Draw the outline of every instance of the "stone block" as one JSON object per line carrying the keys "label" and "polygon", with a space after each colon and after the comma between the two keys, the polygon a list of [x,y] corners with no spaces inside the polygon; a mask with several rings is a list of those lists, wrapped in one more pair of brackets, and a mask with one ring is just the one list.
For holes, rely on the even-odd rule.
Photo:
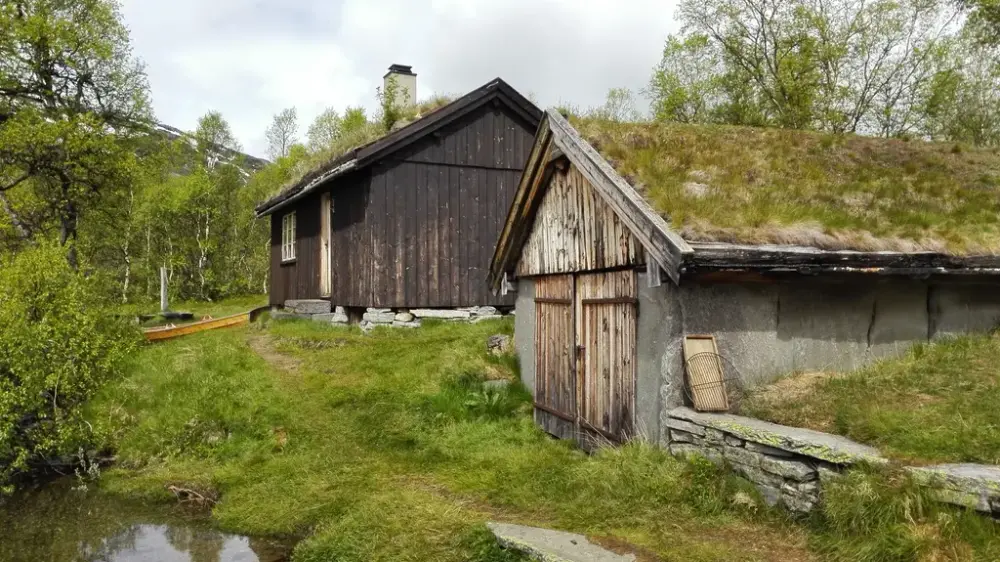
{"label": "stone block", "polygon": [[400,312],[395,314],[394,319],[395,322],[401,322],[406,323],[413,322],[415,317],[411,313],[407,312]]}
{"label": "stone block", "polygon": [[339,324],[344,324],[348,323],[348,319],[346,315],[334,313],[325,313],[323,314],[316,314],[311,316],[312,320],[317,322]]}
{"label": "stone block", "polygon": [[514,344],[511,336],[503,334],[496,334],[488,337],[487,340],[487,351],[492,355],[502,355],[511,352]]}
{"label": "stone block", "polygon": [[930,490],[930,495],[936,500],[940,502],[988,513],[992,511],[992,507],[989,498],[982,494],[971,491],[963,491],[938,488]]}
{"label": "stone block", "polygon": [[711,428],[705,428],[705,441],[712,444],[723,445],[725,441],[726,434],[719,430]]}
{"label": "stone block", "polygon": [[375,324],[392,324],[395,320],[395,314],[390,311],[386,312],[366,312],[363,316],[363,321],[369,322]]}
{"label": "stone block", "polygon": [[667,418],[664,424],[667,428],[675,429],[703,437],[705,434],[705,427],[686,421],[674,418]]}
{"label": "stone block", "polygon": [[800,495],[793,495],[782,493],[781,496],[781,503],[789,510],[798,513],[808,513],[814,509],[818,502],[817,498]]}
{"label": "stone block", "polygon": [[746,441],[746,448],[755,452],[774,457],[785,458],[790,458],[794,457],[794,454],[787,451],[766,445],[761,444],[751,441]]}
{"label": "stone block", "polygon": [[911,467],[906,469],[918,483],[931,489],[933,494],[939,501],[987,512],[993,511],[994,503],[1000,504],[1000,466],[963,463],[965,464],[946,464],[923,467]]}
{"label": "stone block", "polygon": [[332,309],[329,301],[317,299],[303,299],[301,300],[288,300],[284,302],[284,306],[288,311],[299,314],[319,314],[330,313]]}
{"label": "stone block", "polygon": [[769,506],[773,507],[779,504],[781,500],[781,494],[779,489],[772,486],[757,484],[755,486],[760,493],[765,503]]}
{"label": "stone block", "polygon": [[694,455],[701,455],[701,449],[691,444],[683,443],[672,443],[668,447],[669,452],[673,455],[679,457],[688,457]]}
{"label": "stone block", "polygon": [[786,480],[781,489],[784,494],[808,496],[817,496],[820,489],[819,483],[817,481],[805,482],[798,482],[790,480]]}
{"label": "stone block", "polygon": [[754,467],[760,466],[761,456],[746,449],[739,447],[735,447],[726,445],[723,450],[723,454],[726,459],[731,462]]}
{"label": "stone block", "polygon": [[766,472],[755,466],[746,465],[738,463],[730,463],[734,471],[755,484],[771,487],[778,491],[784,483],[784,479],[782,477]]}
{"label": "stone block", "polygon": [[732,447],[744,447],[744,441],[734,436],[726,435],[724,439],[725,439],[725,444]]}
{"label": "stone block", "polygon": [[275,312],[271,312],[270,315],[271,319],[276,320],[307,320],[312,319],[313,315],[307,314],[301,314],[290,312],[280,311]]}
{"label": "stone block", "polygon": [[842,473],[833,465],[820,464],[817,468],[817,473],[819,480],[822,485],[825,485],[830,482],[841,477]]}
{"label": "stone block", "polygon": [[434,318],[450,320],[468,320],[471,316],[471,312],[467,310],[441,309],[414,309],[410,311],[416,318]]}
{"label": "stone block", "polygon": [[367,307],[366,312],[371,313],[381,313],[392,312],[392,309],[388,308],[368,308]]}
{"label": "stone block", "polygon": [[817,472],[811,465],[801,461],[776,458],[760,455],[760,467],[765,471],[772,474],[802,482],[814,480],[817,478]]}
{"label": "stone block", "polygon": [[471,323],[477,323],[485,321],[498,320],[504,317],[500,315],[483,315],[481,316],[476,316],[471,319]]}
{"label": "stone block", "polygon": [[419,321],[403,322],[397,321],[393,321],[392,324],[393,327],[406,328],[419,328],[421,325]]}
{"label": "stone block", "polygon": [[592,543],[588,538],[582,535],[546,529],[491,522],[487,522],[487,527],[495,536],[498,544],[507,549],[523,554],[525,559],[551,561],[626,562],[636,562],[635,554],[617,554]]}
{"label": "stone block", "polygon": [[473,316],[499,316],[498,312],[496,308],[491,306],[482,306],[474,308],[471,312]]}
{"label": "stone block", "polygon": [[693,434],[678,430],[671,429],[669,432],[670,443],[689,443],[694,444],[697,437]]}
{"label": "stone block", "polygon": [[669,447],[669,451],[675,456],[685,458],[692,456],[701,456],[716,464],[722,464],[723,460],[721,453],[717,450],[709,448],[705,448],[689,444],[679,443],[672,443]]}

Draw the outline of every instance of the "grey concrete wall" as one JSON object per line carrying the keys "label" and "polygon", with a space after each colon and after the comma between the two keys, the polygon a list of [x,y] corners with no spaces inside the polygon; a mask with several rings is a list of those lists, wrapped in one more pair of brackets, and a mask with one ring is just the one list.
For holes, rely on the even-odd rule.
{"label": "grey concrete wall", "polygon": [[661,405],[678,403],[673,394],[683,391],[671,377],[664,375],[676,371],[675,362],[679,365],[682,325],[680,302],[676,297],[676,288],[670,283],[654,288],[648,287],[646,273],[640,273],[638,277],[638,307],[636,353],[636,402],[635,409],[637,433],[655,443],[661,440],[667,429],[660,424]]}
{"label": "grey concrete wall", "polygon": [[534,395],[535,379],[535,306],[535,288],[534,281],[529,278],[522,278],[518,280],[517,295],[515,305],[515,347],[520,363],[521,379],[526,388]]}
{"label": "grey concrete wall", "polygon": [[[915,342],[967,332],[990,330],[1000,324],[1000,287],[962,282],[879,278],[849,279],[799,277],[777,283],[698,283],[685,280],[680,287],[668,283],[656,288],[646,288],[645,278],[640,279],[639,328],[637,347],[637,416],[641,425],[663,428],[665,411],[685,403],[682,334],[714,334],[721,354],[732,364],[744,385],[751,387],[790,373],[825,370],[843,371],[858,368],[877,358],[901,354]],[[665,443],[662,428],[653,432]],[[660,402],[654,407],[649,403],[652,396]]]}

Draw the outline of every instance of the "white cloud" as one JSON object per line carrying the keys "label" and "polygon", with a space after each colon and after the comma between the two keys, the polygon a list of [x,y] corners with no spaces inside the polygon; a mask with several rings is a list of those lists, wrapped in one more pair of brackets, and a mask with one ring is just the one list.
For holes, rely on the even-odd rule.
{"label": "white cloud", "polygon": [[123,11],[137,54],[146,61],[157,114],[164,123],[191,130],[199,116],[212,109],[222,111],[246,149],[255,155],[266,152],[263,132],[276,111],[296,105],[303,133],[316,114],[326,106],[375,105],[374,93],[389,63],[414,65],[420,98],[436,93],[463,94],[498,75],[545,106],[564,102],[586,107],[601,103],[609,87],[627,87],[638,90],[644,87],[668,33],[674,31],[673,3],[660,0],[508,0],[504,3],[481,0],[217,0],[125,0]]}

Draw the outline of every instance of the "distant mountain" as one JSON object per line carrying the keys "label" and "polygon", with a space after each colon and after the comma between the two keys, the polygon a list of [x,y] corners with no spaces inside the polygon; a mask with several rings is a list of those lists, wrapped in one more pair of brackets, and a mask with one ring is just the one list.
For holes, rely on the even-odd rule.
{"label": "distant mountain", "polygon": [[[212,151],[217,161],[232,164],[242,157],[242,163],[239,167],[245,171],[248,175],[260,170],[270,163],[268,160],[263,159],[222,146],[215,145]],[[155,131],[161,133],[172,141],[179,139],[185,140],[190,145],[192,149],[197,149],[197,138],[192,134],[162,123],[157,123],[154,127]]]}

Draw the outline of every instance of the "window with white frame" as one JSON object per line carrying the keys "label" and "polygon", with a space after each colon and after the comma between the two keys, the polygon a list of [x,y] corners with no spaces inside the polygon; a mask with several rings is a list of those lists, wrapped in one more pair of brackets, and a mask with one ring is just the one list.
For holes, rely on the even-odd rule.
{"label": "window with white frame", "polygon": [[294,260],[296,256],[296,248],[295,244],[296,232],[296,219],[295,212],[291,212],[284,215],[282,219],[282,242],[281,249],[282,261],[287,261]]}

